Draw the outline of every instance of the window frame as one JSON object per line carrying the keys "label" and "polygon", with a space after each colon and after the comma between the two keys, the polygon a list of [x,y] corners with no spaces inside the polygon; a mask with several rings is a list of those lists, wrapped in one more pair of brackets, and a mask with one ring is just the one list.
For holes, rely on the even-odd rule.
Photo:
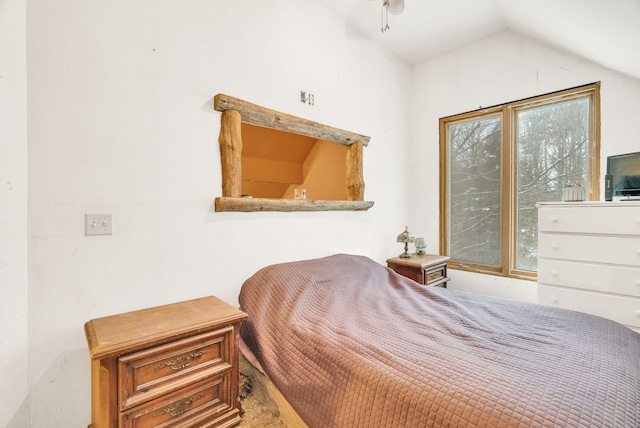
{"label": "window frame", "polygon": [[[365,185],[363,175],[363,148],[369,144],[370,137],[326,125],[266,108],[225,94],[217,94],[214,98],[214,109],[221,112],[219,141],[222,178],[222,196],[215,199],[215,212],[248,212],[271,211],[289,212],[310,211],[366,211],[374,205],[374,201],[364,201]],[[347,146],[345,162],[345,200],[282,199],[242,197],[242,149],[243,145],[242,128],[243,123],[318,139]]]}
{"label": "window frame", "polygon": [[516,267],[517,247],[517,236],[515,232],[517,225],[517,172],[516,143],[516,115],[518,111],[566,101],[587,96],[591,99],[590,106],[589,135],[589,200],[599,200],[600,192],[600,81],[590,84],[524,99],[464,113],[440,118],[439,123],[440,165],[440,254],[449,255],[449,220],[448,215],[449,197],[448,190],[449,168],[447,127],[452,124],[499,114],[501,119],[501,157],[500,161],[501,175],[500,191],[501,207],[501,266],[497,267],[467,263],[450,260],[447,265],[452,269],[529,280],[537,280],[537,272],[521,270]]}

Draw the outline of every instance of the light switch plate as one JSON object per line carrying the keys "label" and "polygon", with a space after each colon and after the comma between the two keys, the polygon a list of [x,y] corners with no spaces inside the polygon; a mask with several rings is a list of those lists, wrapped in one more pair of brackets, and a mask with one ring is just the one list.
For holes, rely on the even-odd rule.
{"label": "light switch plate", "polygon": [[112,214],[85,214],[85,235],[112,235]]}

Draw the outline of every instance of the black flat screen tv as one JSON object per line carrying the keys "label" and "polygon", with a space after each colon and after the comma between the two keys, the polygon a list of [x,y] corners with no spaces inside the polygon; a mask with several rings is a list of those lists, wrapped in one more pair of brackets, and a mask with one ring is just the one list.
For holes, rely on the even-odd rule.
{"label": "black flat screen tv", "polygon": [[605,177],[605,200],[609,201],[640,200],[640,152],[631,153],[611,156],[607,157],[607,174]]}

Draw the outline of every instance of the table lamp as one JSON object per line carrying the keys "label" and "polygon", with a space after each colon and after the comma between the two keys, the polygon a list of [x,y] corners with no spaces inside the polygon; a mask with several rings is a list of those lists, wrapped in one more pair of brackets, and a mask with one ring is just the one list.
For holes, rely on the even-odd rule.
{"label": "table lamp", "polygon": [[413,243],[415,240],[414,236],[412,236],[408,230],[408,227],[405,227],[405,229],[402,233],[397,236],[397,242],[402,243],[404,243],[404,252],[398,257],[405,258],[410,258],[411,256],[408,252],[408,245],[409,243]]}

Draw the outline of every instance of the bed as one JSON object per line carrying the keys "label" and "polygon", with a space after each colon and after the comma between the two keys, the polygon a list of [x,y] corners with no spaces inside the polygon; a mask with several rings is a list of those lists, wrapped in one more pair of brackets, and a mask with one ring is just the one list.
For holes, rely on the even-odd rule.
{"label": "bed", "polygon": [[263,371],[308,427],[640,427],[640,335],[616,322],[581,313],[420,285],[363,256],[340,254],[322,258],[272,265],[258,271],[243,284],[239,298],[241,309],[250,315],[239,332],[249,358]]}

